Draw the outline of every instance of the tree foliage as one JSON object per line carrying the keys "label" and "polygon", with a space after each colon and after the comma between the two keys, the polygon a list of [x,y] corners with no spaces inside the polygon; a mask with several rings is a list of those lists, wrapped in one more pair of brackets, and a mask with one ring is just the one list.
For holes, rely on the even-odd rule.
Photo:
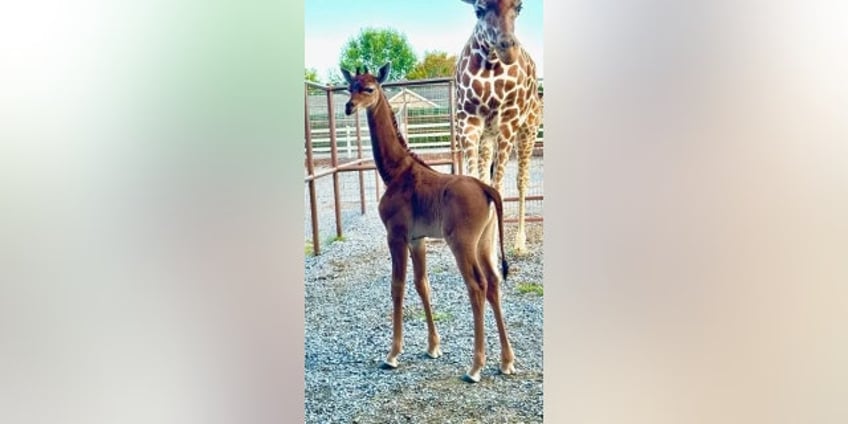
{"label": "tree foliage", "polygon": [[304,80],[312,82],[319,83],[321,82],[319,78],[317,70],[314,68],[305,68],[305,75]]}
{"label": "tree foliage", "polygon": [[457,59],[455,55],[449,55],[445,52],[439,51],[434,51],[430,52],[425,52],[424,58],[407,74],[407,79],[411,80],[444,77],[451,77],[454,75]]}
{"label": "tree foliage", "polygon": [[[305,81],[321,84],[325,84],[324,83],[319,76],[317,69],[313,68],[305,68],[305,72],[304,77]],[[311,86],[307,86],[307,92],[310,94],[317,94],[323,92],[323,90],[319,88]]]}
{"label": "tree foliage", "polygon": [[404,34],[392,28],[363,28],[358,35],[349,39],[342,49],[340,57],[340,66],[353,71],[358,67],[367,67],[369,71],[374,72],[387,62],[391,62],[391,70],[387,80],[399,80],[405,77],[410,70],[414,67],[417,61],[416,56]]}

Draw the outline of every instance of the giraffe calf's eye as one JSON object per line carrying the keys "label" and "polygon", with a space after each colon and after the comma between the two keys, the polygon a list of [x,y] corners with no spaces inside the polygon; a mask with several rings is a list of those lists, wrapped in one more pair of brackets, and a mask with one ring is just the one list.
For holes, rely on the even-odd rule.
{"label": "giraffe calf's eye", "polygon": [[365,87],[367,88],[363,88],[363,91],[368,93],[372,93],[374,90],[374,89],[370,87]]}

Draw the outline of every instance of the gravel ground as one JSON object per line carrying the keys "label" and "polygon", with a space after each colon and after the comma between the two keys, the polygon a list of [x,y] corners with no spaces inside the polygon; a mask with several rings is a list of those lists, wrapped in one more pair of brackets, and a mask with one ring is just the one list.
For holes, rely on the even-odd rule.
{"label": "gravel ground", "polygon": [[[529,283],[542,284],[542,223],[528,225],[528,255],[520,258],[508,253],[511,269],[509,277],[502,285],[504,316],[516,358],[517,375],[497,375],[500,349],[491,309],[487,307],[485,318],[487,361],[480,383],[471,385],[460,380],[471,361],[473,333],[471,313],[466,290],[447,246],[440,240],[428,241],[428,268],[431,286],[431,296],[444,355],[437,359],[426,358],[426,326],[420,300],[411,281],[411,264],[408,268],[404,317],[404,349],[398,369],[389,371],[377,368],[388,351],[391,335],[390,258],[385,241],[385,231],[375,211],[348,220],[345,239],[326,246],[320,257],[306,256],[305,376],[306,423],[537,423],[543,420],[542,386],[543,378],[543,296],[537,293],[522,293],[517,286]],[[516,225],[507,224],[506,239],[511,240]]]}

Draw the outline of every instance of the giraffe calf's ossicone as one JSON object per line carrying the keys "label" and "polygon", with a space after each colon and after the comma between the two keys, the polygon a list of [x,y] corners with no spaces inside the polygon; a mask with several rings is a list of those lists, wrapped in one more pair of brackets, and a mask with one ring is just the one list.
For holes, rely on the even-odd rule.
{"label": "giraffe calf's ossicone", "polygon": [[[354,75],[342,68],[342,73],[349,85],[350,98],[346,105],[346,114],[365,109],[369,127],[375,165],[386,187],[379,204],[379,212],[387,233],[387,240],[392,262],[391,287],[393,333],[391,347],[382,368],[396,369],[403,346],[403,305],[407,258],[412,260],[415,286],[423,305],[428,329],[428,356],[435,358],[441,356],[440,339],[434,323],[430,301],[430,287],[426,270],[426,238],[443,238],[453,254],[468,291],[474,322],[473,362],[463,379],[470,382],[478,382],[485,363],[483,315],[486,300],[491,305],[496,322],[501,348],[501,372],[508,375],[514,372],[514,354],[508,339],[500,304],[500,281],[509,273],[503,243],[503,208],[501,196],[496,189],[473,177],[439,173],[411,151],[398,129],[397,122],[381,86],[388,76],[390,64],[380,68],[376,76],[359,71]],[[500,275],[493,246],[495,224],[497,224],[501,258]]]}

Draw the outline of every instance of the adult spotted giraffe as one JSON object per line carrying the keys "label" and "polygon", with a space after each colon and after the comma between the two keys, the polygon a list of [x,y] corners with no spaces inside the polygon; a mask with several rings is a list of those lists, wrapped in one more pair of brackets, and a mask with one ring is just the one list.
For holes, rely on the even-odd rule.
{"label": "adult spotted giraffe", "polygon": [[[458,140],[464,151],[468,173],[492,185],[502,194],[505,169],[514,145],[517,149],[518,163],[517,181],[519,206],[518,226],[514,247],[516,254],[526,254],[525,213],[525,200],[529,182],[529,167],[538,129],[542,121],[541,99],[538,92],[535,63],[516,38],[514,31],[516,18],[522,7],[521,0],[461,0],[474,6],[477,20],[472,34],[458,57],[455,76],[457,100],[456,124]],[[493,144],[498,147],[494,156]]]}

